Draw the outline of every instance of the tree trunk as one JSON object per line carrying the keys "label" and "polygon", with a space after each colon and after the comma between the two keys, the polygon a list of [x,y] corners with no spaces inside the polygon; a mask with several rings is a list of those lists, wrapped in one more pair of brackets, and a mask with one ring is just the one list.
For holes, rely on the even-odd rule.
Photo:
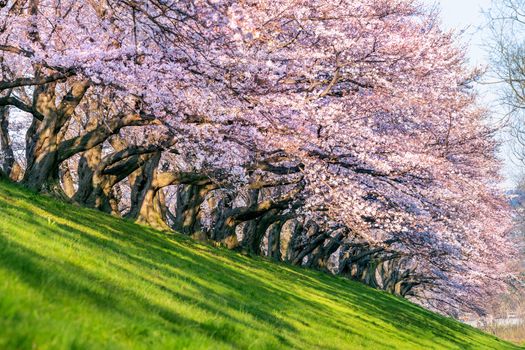
{"label": "tree trunk", "polygon": [[74,198],[78,203],[116,215],[120,215],[120,213],[112,202],[114,186],[135,171],[150,159],[156,152],[154,147],[130,147],[122,151],[111,153],[98,162],[102,150],[93,149],[84,153],[83,161],[79,167],[83,173],[79,185],[79,189],[75,195]]}
{"label": "tree trunk", "polygon": [[[112,190],[114,186],[125,178],[139,167],[150,159],[154,155],[151,153],[146,153],[144,154],[134,154],[119,161],[114,163],[105,164],[104,159],[102,163],[93,174],[92,183],[93,190],[87,200],[87,204],[105,212],[111,213],[114,215],[121,215],[111,204],[112,194]],[[144,201],[147,202],[147,196]]]}
{"label": "tree trunk", "polygon": [[156,171],[158,165],[161,157],[161,152],[156,152],[153,156],[142,165],[134,174],[131,179],[132,185],[132,191],[131,195],[132,199],[131,209],[128,217],[135,219],[138,223],[146,224],[154,228],[161,230],[171,230],[167,223],[166,210],[164,194],[162,188],[155,185]]}
{"label": "tree trunk", "polygon": [[60,185],[59,172],[59,166],[62,160],[59,156],[59,145],[64,134],[64,127],[72,116],[76,107],[82,99],[89,86],[88,82],[79,82],[74,84],[57,107],[55,94],[56,82],[35,88],[33,99],[33,107],[41,119],[34,115],[33,122],[26,135],[26,155],[27,165],[23,181],[26,186],[37,191],[53,193],[62,197],[66,197]]}
{"label": "tree trunk", "polygon": [[166,206],[163,188],[172,185],[178,185],[182,184],[181,188],[192,188],[192,190],[187,192],[192,194],[177,200],[177,216],[169,213],[175,227],[178,227],[186,233],[192,233],[197,228],[196,223],[200,221],[200,205],[209,191],[215,189],[215,185],[211,184],[210,179],[206,176],[193,173],[180,172],[176,171],[170,172],[159,172],[157,168],[161,157],[161,150],[157,150],[153,156],[147,161],[131,176],[130,181],[132,188],[131,196],[132,204],[128,217],[162,230],[172,230],[167,221],[168,211]]}
{"label": "tree trunk", "polygon": [[212,214],[214,218],[210,234],[210,238],[215,241],[224,243],[230,248],[234,248],[238,246],[238,243],[235,230],[238,224],[230,214],[233,209],[232,208],[234,198],[226,193],[218,202],[216,207]]}
{"label": "tree trunk", "polygon": [[267,253],[269,258],[276,261],[281,261],[281,245],[280,247],[281,239],[281,231],[285,220],[279,220],[271,225],[269,229]]}
{"label": "tree trunk", "polygon": [[344,236],[343,232],[333,233],[327,243],[318,246],[312,253],[308,262],[306,266],[325,270],[327,269],[329,260],[331,255],[340,247]]}
{"label": "tree trunk", "polygon": [[292,262],[295,257],[298,253],[298,248],[300,245],[301,235],[303,230],[303,226],[301,222],[297,219],[293,219],[288,221],[283,225],[280,236],[280,254],[283,261]]}
{"label": "tree trunk", "polygon": [[94,174],[98,166],[101,162],[102,156],[102,146],[100,145],[82,153],[78,166],[78,188],[73,198],[74,201],[80,204],[90,207],[94,207],[94,203],[88,203],[88,199],[90,198],[94,190],[93,179]]}
{"label": "tree trunk", "polygon": [[150,188],[146,193],[142,201],[142,203],[138,217],[136,221],[139,223],[146,224],[156,229],[163,230],[171,231],[171,229],[167,223],[166,210],[165,198],[163,188],[156,189]]}
{"label": "tree trunk", "polygon": [[[223,200],[223,204],[218,206],[218,212],[217,219],[214,224],[212,235],[212,239],[222,242],[228,241],[227,246],[238,245],[235,232],[237,226],[241,223],[260,218],[269,212],[274,210],[278,212],[287,208],[301,189],[295,189],[279,197],[262,200],[259,202],[248,201],[248,206],[232,208],[232,200],[227,201]],[[254,232],[254,237],[246,237],[246,245],[251,250],[255,245],[257,241],[260,243],[259,232]],[[273,222],[265,222],[266,228]],[[260,251],[260,247],[256,247],[254,251]]]}
{"label": "tree trunk", "polygon": [[14,168],[16,168],[16,163],[9,133],[9,108],[1,106],[0,109],[0,175],[1,175],[7,178],[12,178],[14,181],[13,176]]}
{"label": "tree trunk", "polygon": [[264,214],[260,217],[248,222],[245,228],[245,233],[241,243],[242,249],[247,252],[252,254],[259,255],[261,252],[261,244],[266,232],[271,225],[276,222],[280,220],[280,217],[278,216],[279,210],[272,209]]}
{"label": "tree trunk", "polygon": [[[252,249],[256,239],[257,229],[260,219],[261,218],[254,218],[256,219],[245,222],[243,229],[243,235],[241,239],[241,246],[244,251],[252,253],[258,252],[258,248]],[[255,205],[259,202],[260,189],[252,189],[248,190],[246,207],[250,207]]]}
{"label": "tree trunk", "polygon": [[73,177],[72,178],[71,172],[67,163],[63,163],[61,166],[61,174],[63,189],[65,194],[70,198],[72,198],[75,194],[75,189]]}
{"label": "tree trunk", "polygon": [[202,223],[203,217],[201,206],[209,193],[217,187],[210,183],[208,184],[200,184],[196,185],[192,184],[186,185],[180,185],[177,190],[176,205],[174,229],[184,234],[203,238],[205,235],[204,228]]}
{"label": "tree trunk", "polygon": [[26,160],[27,164],[23,181],[26,186],[36,191],[53,192],[59,184],[58,164],[56,148],[57,148],[57,135],[55,122],[55,117],[49,117],[41,121],[34,118],[26,134]]}

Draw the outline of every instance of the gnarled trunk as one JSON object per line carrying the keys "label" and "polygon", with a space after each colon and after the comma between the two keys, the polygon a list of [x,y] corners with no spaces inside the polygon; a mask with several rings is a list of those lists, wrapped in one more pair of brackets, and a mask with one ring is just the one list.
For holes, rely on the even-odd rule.
{"label": "gnarled trunk", "polygon": [[87,205],[88,199],[94,190],[93,185],[93,176],[102,159],[102,146],[100,145],[82,153],[78,165],[78,188],[73,198],[74,201],[80,204]]}
{"label": "gnarled trunk", "polygon": [[339,232],[335,232],[327,237],[327,242],[323,241],[323,243],[319,245],[313,250],[306,266],[326,270],[328,267],[328,263],[331,256],[341,246],[345,233],[341,231]]}
{"label": "gnarled trunk", "polygon": [[154,184],[156,177],[156,170],[161,157],[161,152],[156,152],[151,158],[144,163],[133,175],[130,181],[132,188],[131,199],[132,203],[128,217],[135,219],[137,222],[145,224],[161,230],[171,230],[167,223],[165,197],[162,188]]}
{"label": "gnarled trunk", "polygon": [[[217,217],[212,232],[212,239],[226,243],[229,247],[238,245],[235,232],[237,227],[240,223],[258,219],[262,217],[270,211],[274,217],[280,211],[286,209],[296,196],[302,189],[298,188],[276,198],[265,199],[259,202],[249,201],[247,206],[232,208],[232,200],[227,201],[223,200],[223,204],[218,206]],[[269,222],[264,221],[260,231],[253,231],[253,237],[246,237],[246,246],[250,251],[253,247],[255,251],[260,251],[260,240],[264,235],[264,231],[259,238],[262,227],[266,226],[266,228],[274,222],[270,220]],[[259,241],[259,247],[255,247]]]}
{"label": "gnarled trunk", "polygon": [[167,230],[171,231],[171,229],[167,223],[167,217],[166,212],[167,212],[165,200],[165,195],[163,189],[160,188],[156,189],[151,188],[145,193],[136,222],[146,224],[154,228],[161,230]]}
{"label": "gnarled trunk", "polygon": [[267,256],[273,260],[277,261],[281,261],[281,233],[283,225],[286,220],[280,220],[273,223],[269,228],[268,239]]}
{"label": "gnarled trunk", "polygon": [[59,147],[65,134],[64,128],[73,114],[75,109],[82,99],[90,84],[86,81],[74,83],[57,107],[55,94],[56,82],[35,88],[33,99],[34,118],[26,136],[26,155],[27,165],[22,183],[34,190],[53,193],[66,197],[60,185],[59,170],[60,163],[65,159],[61,154]]}
{"label": "gnarled trunk", "polygon": [[69,167],[66,163],[62,163],[61,168],[61,176],[62,186],[65,194],[70,198],[72,198],[75,194],[76,190],[75,189],[74,181]]}
{"label": "gnarled trunk", "polygon": [[15,159],[10,136],[9,133],[9,111],[8,107],[2,106],[0,108],[0,176],[13,179],[13,180],[17,181],[19,176],[20,167],[17,163]]}
{"label": "gnarled trunk", "polygon": [[51,118],[41,122],[34,120],[28,131],[26,139],[26,157],[27,165],[22,182],[29,188],[38,191],[59,194],[62,192],[59,179],[59,163],[57,151],[57,133],[55,132],[56,126]]}
{"label": "gnarled trunk", "polygon": [[243,250],[252,254],[260,255],[261,251],[261,244],[264,237],[269,227],[276,222],[280,221],[279,211],[275,209],[272,209],[267,212],[254,220],[247,222],[244,229],[244,235],[241,244]]}
{"label": "gnarled trunk", "polygon": [[[112,202],[113,194],[113,187],[118,183],[135,171],[152,157],[156,151],[156,147],[130,147],[122,151],[113,153],[106,156],[93,167],[95,161],[99,159],[101,150],[97,150],[93,149],[85,153],[83,158],[85,161],[80,168],[84,173],[80,182],[79,190],[73,199],[81,204],[117,215],[121,214]],[[88,159],[87,155],[91,156]]]}
{"label": "gnarled trunk", "polygon": [[205,235],[204,228],[202,223],[203,219],[203,214],[201,207],[207,196],[212,190],[216,189],[215,185],[211,183],[206,183],[202,184],[193,184],[181,185],[177,190],[175,218],[173,225],[176,230],[184,234],[191,235],[198,237],[204,237]]}

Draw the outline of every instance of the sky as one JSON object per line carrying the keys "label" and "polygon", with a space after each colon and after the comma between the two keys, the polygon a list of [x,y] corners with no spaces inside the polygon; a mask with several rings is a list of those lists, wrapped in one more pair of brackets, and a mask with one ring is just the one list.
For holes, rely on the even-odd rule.
{"label": "sky", "polygon": [[[492,0],[424,0],[424,2],[430,5],[436,4],[441,10],[441,22],[444,29],[453,29],[462,33],[461,35],[462,39],[469,47],[468,55],[470,64],[477,65],[488,66],[489,62],[488,51],[485,45],[490,38],[490,34],[486,27],[486,17],[484,13],[490,9]],[[509,142],[503,144],[500,155],[504,162],[504,166],[502,170],[504,181],[502,185],[505,189],[511,189],[520,175],[520,168],[517,164],[518,162],[513,158]],[[496,100],[497,98],[496,86],[492,85],[488,86],[479,86],[481,98],[481,102],[490,106],[496,118],[504,112],[502,108],[497,106]],[[508,138],[508,135],[503,135],[504,138]]]}
{"label": "sky", "polygon": [[483,40],[487,38],[487,31],[482,29],[486,21],[483,12],[488,10],[491,4],[491,0],[425,0],[430,4],[437,4],[441,9],[441,18],[444,28],[455,29],[463,31],[464,40],[470,44],[470,57],[474,64],[482,64],[487,63],[487,55],[483,45]]}

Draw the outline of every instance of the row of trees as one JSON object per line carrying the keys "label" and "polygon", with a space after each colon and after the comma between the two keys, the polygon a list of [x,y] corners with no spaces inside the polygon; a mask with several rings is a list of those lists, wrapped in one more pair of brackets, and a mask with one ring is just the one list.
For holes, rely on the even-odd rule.
{"label": "row of trees", "polygon": [[[512,243],[508,233],[511,221],[505,200],[498,191],[494,132],[484,121],[486,112],[478,106],[471,85],[479,73],[466,70],[463,52],[455,44],[451,34],[440,31],[433,12],[413,0],[261,0],[257,1],[153,0],[0,0],[0,173],[31,188],[162,229],[170,229],[295,264],[329,270],[415,300],[442,312],[452,313],[460,307],[480,310],[481,301],[512,277]],[[9,126],[11,121],[26,123],[24,143],[16,144],[20,130]]]}

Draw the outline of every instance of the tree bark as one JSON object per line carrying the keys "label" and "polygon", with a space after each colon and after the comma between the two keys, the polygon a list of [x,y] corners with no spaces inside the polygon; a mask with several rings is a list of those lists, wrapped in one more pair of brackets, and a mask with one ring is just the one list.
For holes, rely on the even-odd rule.
{"label": "tree bark", "polygon": [[59,167],[61,163],[76,154],[90,150],[98,146],[125,127],[146,125],[158,123],[153,117],[134,113],[117,115],[101,124],[97,121],[91,121],[91,126],[83,135],[64,140],[68,124],[72,117],[76,108],[83,99],[90,85],[88,81],[78,81],[73,83],[67,93],[57,106],[55,92],[57,81],[36,87],[33,96],[33,106],[28,106],[15,99],[5,100],[0,101],[0,105],[14,105],[33,114],[33,120],[26,136],[26,151],[27,167],[24,174],[23,183],[28,187],[37,191],[50,192],[63,195],[59,177]]}
{"label": "tree bark", "polygon": [[261,252],[261,244],[264,237],[269,227],[276,222],[280,221],[279,210],[272,209],[267,212],[261,216],[251,221],[247,222],[245,227],[244,234],[241,244],[242,249],[247,252],[252,254],[259,255]]}
{"label": "tree bark", "polygon": [[64,163],[61,166],[61,175],[64,192],[69,198],[72,198],[75,194],[75,189],[73,177],[72,178],[71,172],[68,165]]}
{"label": "tree bark", "polygon": [[161,230],[171,230],[167,224],[166,209],[164,194],[162,187],[157,186],[154,182],[156,182],[156,170],[161,157],[161,152],[157,152],[138,169],[133,180],[132,197],[132,205],[129,217],[135,219],[138,223],[146,224],[154,228]]}
{"label": "tree bark", "polygon": [[216,187],[207,176],[198,174],[182,172],[158,172],[157,168],[161,157],[161,152],[158,151],[134,173],[131,179],[132,187],[131,200],[132,198],[132,205],[128,217],[136,220],[137,222],[147,224],[155,228],[163,230],[171,230],[171,228],[167,223],[167,210],[164,195],[163,188],[172,185],[184,184],[184,187],[195,187],[194,196],[189,198],[190,202],[184,202],[184,198],[176,203],[183,208],[177,208],[177,214],[174,220],[175,228],[179,228],[185,233],[193,233],[196,228],[196,222],[198,222],[199,208],[207,193]]}
{"label": "tree bark", "polygon": [[202,238],[206,235],[202,222],[204,218],[201,206],[210,192],[218,187],[210,181],[209,183],[181,185],[177,190],[175,218],[174,223],[174,229],[184,234]]}
{"label": "tree bark", "polygon": [[276,261],[281,261],[281,231],[285,220],[280,220],[273,223],[269,229],[267,253],[269,258]]}
{"label": "tree bark", "polygon": [[327,242],[318,246],[318,247],[314,249],[306,266],[309,267],[321,269],[326,270],[328,266],[328,262],[331,255],[337,251],[341,245],[343,239],[345,235],[344,232],[337,232],[331,235],[330,235]]}
{"label": "tree bark", "polygon": [[94,174],[102,159],[102,147],[103,146],[99,145],[82,153],[78,165],[78,188],[73,198],[74,201],[80,204],[86,205],[89,198],[94,189],[93,186],[93,178]]}
{"label": "tree bark", "polygon": [[59,166],[62,160],[59,156],[60,132],[72,116],[76,107],[80,103],[90,84],[86,81],[81,81],[73,84],[71,88],[57,107],[56,102],[56,97],[55,92],[56,86],[56,82],[43,86],[36,87],[33,97],[33,108],[40,115],[44,117],[40,121],[34,114],[34,119],[26,137],[26,148],[27,166],[24,177],[23,182],[26,186],[34,190],[53,193],[63,196],[65,196],[60,185],[59,172]]}
{"label": "tree bark", "polygon": [[[101,150],[94,149],[86,152],[83,158],[87,161],[78,167],[87,173],[83,175],[78,190],[73,199],[81,204],[107,212],[116,215],[121,215],[111,203],[113,187],[136,170],[155,155],[158,149],[153,147],[130,147],[122,151],[112,153],[99,160]],[[86,159],[86,153],[91,157]],[[94,163],[96,165],[93,169]]]}
{"label": "tree bark", "polygon": [[0,174],[6,178],[10,178],[16,181],[18,176],[15,172],[19,169],[19,165],[16,162],[9,132],[9,108],[4,106],[0,107]]}
{"label": "tree bark", "polygon": [[[285,210],[295,198],[295,197],[303,188],[297,188],[277,198],[272,198],[261,201],[257,203],[252,203],[248,206],[232,208],[231,205],[231,201],[222,206],[220,215],[218,217],[213,228],[212,239],[220,242],[224,242],[235,236],[236,227],[241,223],[259,218],[272,210]],[[257,239],[253,239],[254,243]]]}

